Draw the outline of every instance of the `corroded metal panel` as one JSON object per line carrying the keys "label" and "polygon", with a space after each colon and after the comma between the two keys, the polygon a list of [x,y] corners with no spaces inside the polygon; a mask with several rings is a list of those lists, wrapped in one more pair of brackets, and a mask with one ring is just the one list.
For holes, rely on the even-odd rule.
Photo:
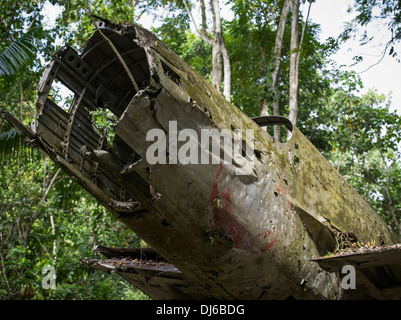
{"label": "corroded metal panel", "polygon": [[161,300],[174,300],[183,299],[187,300],[200,299],[213,299],[204,288],[196,282],[187,279],[185,275],[173,265],[169,263],[159,255],[152,248],[140,248],[136,249],[118,248],[110,248],[95,244],[93,251],[100,253],[106,257],[106,259],[85,259],[84,263],[94,269],[106,272],[116,272],[128,281],[154,299]]}

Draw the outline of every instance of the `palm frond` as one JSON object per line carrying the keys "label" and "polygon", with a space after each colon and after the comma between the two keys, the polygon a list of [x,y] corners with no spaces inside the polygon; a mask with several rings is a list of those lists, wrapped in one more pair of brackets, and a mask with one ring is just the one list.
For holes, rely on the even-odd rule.
{"label": "palm frond", "polygon": [[19,70],[26,65],[32,62],[36,55],[37,50],[39,42],[37,40],[35,36],[35,28],[22,35],[19,39],[18,39],[10,44],[4,51],[0,53],[0,77],[8,80],[16,76]]}
{"label": "palm frond", "polygon": [[15,156],[24,145],[22,142],[21,136],[13,129],[10,130],[1,134],[0,135],[0,164],[7,158],[11,156]]}

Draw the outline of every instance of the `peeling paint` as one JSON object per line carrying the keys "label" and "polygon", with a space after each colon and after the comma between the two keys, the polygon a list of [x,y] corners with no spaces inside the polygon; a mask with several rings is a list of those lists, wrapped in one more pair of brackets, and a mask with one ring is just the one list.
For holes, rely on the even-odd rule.
{"label": "peeling paint", "polygon": [[[278,235],[271,242],[266,245],[262,245],[260,240],[253,236],[238,220],[235,216],[236,214],[235,210],[232,206],[231,195],[230,188],[222,192],[219,191],[219,182],[223,169],[223,164],[220,163],[219,168],[214,178],[210,196],[209,203],[213,208],[213,217],[211,221],[211,225],[214,230],[221,228],[225,231],[228,236],[232,238],[233,242],[233,247],[237,249],[246,250],[252,253],[262,253],[267,251],[274,247],[278,240]],[[265,240],[274,231],[268,230],[265,235]]]}
{"label": "peeling paint", "polygon": [[282,188],[284,187],[282,186],[284,182],[283,179],[280,179],[277,187],[276,188],[277,191],[279,195],[285,195],[287,192],[287,190]]}
{"label": "peeling paint", "polygon": [[291,201],[288,201],[287,206],[287,210],[285,214],[288,216],[290,212],[292,206]]}

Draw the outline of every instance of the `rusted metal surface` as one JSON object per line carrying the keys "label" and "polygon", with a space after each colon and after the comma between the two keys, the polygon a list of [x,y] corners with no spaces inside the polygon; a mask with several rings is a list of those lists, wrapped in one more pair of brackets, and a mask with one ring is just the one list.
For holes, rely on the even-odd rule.
{"label": "rusted metal surface", "polygon": [[379,246],[371,249],[361,248],[357,250],[352,250],[343,252],[336,255],[332,255],[315,258],[311,260],[316,262],[325,270],[331,272],[337,271],[346,265],[352,265],[359,269],[363,269],[376,267],[390,265],[401,265],[401,245],[397,244],[396,245],[386,246]]}
{"label": "rusted metal surface", "polygon": [[94,269],[110,273],[115,272],[144,292],[150,297],[157,300],[202,299],[213,299],[204,288],[196,282],[187,279],[185,275],[173,265],[169,263],[156,252],[150,248],[126,249],[128,248],[112,248],[106,247],[96,244],[93,249],[94,252],[102,253],[107,259],[85,259],[84,263]]}
{"label": "rusted metal surface", "polygon": [[[206,296],[218,299],[338,299],[344,297],[337,274],[326,271],[310,258],[323,255],[336,249],[336,233],[350,234],[363,243],[379,238],[384,244],[393,244],[398,240],[389,228],[361,197],[338,173],[297,128],[281,119],[269,119],[292,128],[292,137],[286,144],[276,141],[256,123],[266,124],[267,119],[251,119],[230,103],[174,53],[148,31],[134,24],[115,24],[103,19],[98,25],[114,44],[133,74],[141,91],[136,92],[118,59],[97,31],[88,41],[81,55],[68,46],[59,51],[47,68],[38,90],[38,116],[34,129],[21,128],[17,120],[8,115],[9,121],[18,126],[28,142],[47,155],[108,209],[117,219],[121,220],[192,282],[197,283],[207,292]],[[202,129],[235,130],[253,130],[253,140],[242,135],[242,145],[250,146],[255,157],[246,170],[235,162],[229,163],[182,164],[172,161],[166,164],[149,162],[145,154],[154,143],[145,139],[151,129],[160,129],[169,136],[184,129],[191,129],[200,136]],[[76,94],[69,111],[63,110],[47,97],[54,78],[59,80]],[[97,122],[90,115],[101,108],[108,110],[115,121],[111,129],[96,128]],[[195,148],[205,152],[198,140]],[[229,151],[221,144],[221,152],[225,154]],[[178,141],[175,151],[185,143]]]}
{"label": "rusted metal surface", "polygon": [[[363,247],[355,249],[349,249],[333,255],[318,257],[311,260],[317,262],[322,269],[329,272],[339,272],[344,266],[352,266],[357,270],[356,281],[359,287],[366,288],[361,292],[371,298],[382,299],[401,299],[401,244],[381,246]],[[347,298],[353,298],[358,297],[357,293],[351,290],[346,293]]]}

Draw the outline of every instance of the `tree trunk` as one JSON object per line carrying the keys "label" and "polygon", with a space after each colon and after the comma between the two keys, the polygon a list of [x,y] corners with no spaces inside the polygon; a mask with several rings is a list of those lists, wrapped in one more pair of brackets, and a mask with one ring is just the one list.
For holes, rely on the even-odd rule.
{"label": "tree trunk", "polygon": [[[277,29],[275,44],[275,48],[274,69],[272,75],[272,86],[274,94],[273,101],[273,105],[272,109],[273,115],[279,115],[279,101],[278,82],[277,80],[279,68],[281,60],[282,43],[285,29],[286,20],[289,12],[290,6],[290,0],[285,0]],[[274,137],[277,141],[281,139],[280,126],[274,126]]]}
{"label": "tree trunk", "polygon": [[266,96],[263,100],[261,111],[260,115],[265,116],[269,115],[268,108],[268,102]]}
{"label": "tree trunk", "polygon": [[291,28],[291,45],[290,68],[290,89],[289,112],[289,119],[295,126],[297,122],[298,96],[298,66],[297,59],[298,61],[299,39],[299,0],[291,0],[292,21]]}
{"label": "tree trunk", "polygon": [[213,54],[213,61],[217,63],[216,66],[213,62],[213,85],[221,92],[221,85],[223,77],[223,65],[224,67],[224,95],[228,101],[230,101],[231,91],[231,69],[229,56],[228,51],[226,47],[222,33],[221,19],[220,14],[220,10],[218,0],[211,0],[211,8],[213,16],[214,32],[214,38],[212,50]]}
{"label": "tree trunk", "polygon": [[231,93],[231,67],[229,54],[222,35],[222,31],[220,11],[218,0],[211,0],[210,5],[213,17],[213,37],[211,37],[207,34],[206,15],[206,8],[204,0],[200,0],[201,16],[202,21],[200,31],[198,28],[191,11],[186,1],[184,0],[183,2],[190,18],[194,26],[199,37],[204,41],[210,44],[212,48],[212,85],[221,93],[224,73],[224,95],[228,101],[230,101]]}
{"label": "tree trunk", "polygon": [[228,51],[223,38],[222,39],[222,48],[221,46],[224,66],[224,95],[228,101],[230,101],[231,95],[231,67],[229,55]]}
{"label": "tree trunk", "polygon": [[212,42],[212,85],[216,88],[219,93],[221,93],[222,74],[222,60],[221,53],[218,42],[218,39],[215,37]]}

